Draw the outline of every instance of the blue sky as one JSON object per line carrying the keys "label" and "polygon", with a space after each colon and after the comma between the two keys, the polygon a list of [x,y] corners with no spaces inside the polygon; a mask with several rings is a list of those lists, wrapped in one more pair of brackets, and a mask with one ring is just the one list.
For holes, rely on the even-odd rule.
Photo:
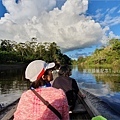
{"label": "blue sky", "polygon": [[36,37],[39,43],[40,42],[56,42],[58,46],[60,46],[62,51],[70,57],[75,59],[82,55],[82,56],[86,56],[91,54],[95,49],[101,47],[99,46],[104,45],[108,42],[109,38],[119,38],[120,36],[120,0],[64,0],[10,0],[0,0],[0,35],[0,39],[8,39],[13,40],[19,42],[25,42],[29,40],[31,40],[31,38]]}
{"label": "blue sky", "polygon": [[3,17],[5,12],[6,12],[6,10],[4,6],[2,5],[2,1],[0,0],[0,17]]}

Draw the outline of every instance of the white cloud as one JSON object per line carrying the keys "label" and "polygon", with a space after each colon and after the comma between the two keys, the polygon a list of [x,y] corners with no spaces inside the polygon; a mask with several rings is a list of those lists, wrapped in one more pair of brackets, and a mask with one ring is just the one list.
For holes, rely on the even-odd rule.
{"label": "white cloud", "polygon": [[117,7],[109,8],[105,10],[100,9],[96,10],[96,14],[97,15],[91,16],[97,20],[95,21],[99,21],[100,25],[105,26],[103,27],[109,26],[110,27],[115,25],[119,25],[120,23],[120,16],[119,15],[120,11],[119,13],[120,10],[117,11],[117,10],[119,7],[120,6]]}
{"label": "white cloud", "polygon": [[116,36],[113,32],[114,31],[110,31],[109,33],[110,39],[115,38],[116,38],[120,39],[120,36]]}
{"label": "white cloud", "polygon": [[82,48],[84,47],[88,47],[95,44],[101,43],[103,38],[105,38],[105,30],[101,28],[100,24],[91,19],[91,17],[85,16],[85,14],[88,8],[88,0],[66,0],[66,1],[61,8],[60,10],[56,7],[55,7],[58,1],[59,0],[20,0],[18,4],[14,2],[16,1],[14,0],[2,0],[2,1],[8,12],[8,13],[5,14],[5,17],[1,18],[0,23],[0,33],[0,38],[3,39],[7,39],[14,40],[18,42],[24,42],[30,40],[32,39],[30,38],[36,37],[39,43],[40,42],[56,42],[58,46],[60,46],[61,47],[63,51],[68,51],[74,49]]}
{"label": "white cloud", "polygon": [[120,13],[120,9],[119,11],[116,13]]}

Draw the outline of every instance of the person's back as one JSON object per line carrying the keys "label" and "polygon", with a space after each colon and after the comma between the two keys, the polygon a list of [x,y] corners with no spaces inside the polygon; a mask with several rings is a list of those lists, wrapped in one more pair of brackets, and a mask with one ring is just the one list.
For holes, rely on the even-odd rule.
{"label": "person's back", "polygon": [[[16,112],[14,114],[14,120],[60,120],[60,118],[50,109],[37,97],[33,92],[33,90],[34,90],[47,101],[59,112],[62,118],[62,120],[69,120],[69,112],[67,100],[66,96],[63,90],[61,89],[58,90],[58,89],[51,87],[50,86],[50,81],[53,80],[52,71],[51,72],[50,68],[54,67],[54,63],[46,65],[46,63],[44,64],[43,65],[44,62],[45,61],[37,60],[29,64],[26,70],[27,71],[25,74],[27,79],[29,79],[32,83],[30,89],[23,93],[18,104]],[[38,67],[41,67],[42,63],[43,64],[41,69]]]}
{"label": "person's back", "polygon": [[[18,105],[17,110],[14,115],[14,120],[59,120],[58,116],[54,115],[56,114],[54,113],[48,108],[47,107],[43,102],[39,100],[39,98],[35,95],[34,94],[31,90],[28,90],[28,91],[22,94],[20,101]],[[52,87],[48,87],[46,88],[41,88],[36,89],[36,92],[42,96],[45,100],[49,101],[49,102],[53,107],[57,109],[62,116],[63,118],[61,119],[66,120],[68,119],[68,106],[66,106],[67,104],[67,100],[64,100],[66,96],[65,95],[63,91],[61,90],[56,89]]]}
{"label": "person's back", "polygon": [[75,80],[76,79],[74,79],[70,77],[69,78],[70,72],[70,70],[68,66],[61,66],[60,70],[59,71],[59,77],[57,77],[54,81],[52,86],[59,89],[59,88],[63,89],[63,90],[65,93],[67,97],[68,103],[70,107],[70,110],[73,110],[77,99],[77,96],[79,89]]}

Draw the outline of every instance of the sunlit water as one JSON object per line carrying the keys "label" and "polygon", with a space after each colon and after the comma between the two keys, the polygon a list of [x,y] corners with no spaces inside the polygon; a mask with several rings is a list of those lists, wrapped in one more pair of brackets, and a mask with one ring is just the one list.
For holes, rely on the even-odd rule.
{"label": "sunlit water", "polygon": [[[120,74],[118,70],[116,73],[107,69],[85,69],[79,68],[75,66],[72,70],[72,75],[71,77],[75,78],[80,88],[82,88],[99,97],[112,107],[114,109],[118,112],[120,113]],[[3,106],[5,106],[11,103],[15,100],[20,97],[23,92],[24,91],[28,89],[29,89],[29,81],[25,80],[24,75],[24,68],[22,69],[11,70],[5,71],[0,71],[0,104]]]}

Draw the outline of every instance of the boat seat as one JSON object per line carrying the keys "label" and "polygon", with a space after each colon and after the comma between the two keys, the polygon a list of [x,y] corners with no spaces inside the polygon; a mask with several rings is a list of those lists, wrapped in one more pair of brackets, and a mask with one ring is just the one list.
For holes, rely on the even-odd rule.
{"label": "boat seat", "polygon": [[82,113],[86,112],[86,110],[83,105],[84,104],[76,104],[74,110],[68,112],[71,113]]}

